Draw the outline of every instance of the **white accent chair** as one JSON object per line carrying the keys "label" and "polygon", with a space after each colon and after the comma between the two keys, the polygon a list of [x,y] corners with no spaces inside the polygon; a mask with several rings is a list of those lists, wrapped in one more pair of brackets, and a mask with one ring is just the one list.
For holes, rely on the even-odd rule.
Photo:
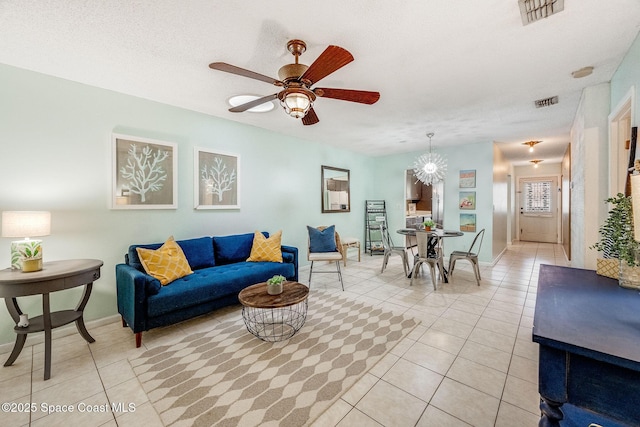
{"label": "white accent chair", "polygon": [[[334,232],[335,244],[336,251],[330,252],[312,252],[311,236],[308,240],[308,253],[307,258],[311,263],[309,277],[309,289],[311,286],[312,273],[337,273],[343,290],[344,292],[344,285],[340,267],[340,262],[344,260],[344,255],[342,251],[342,246],[338,232]],[[335,263],[336,270],[314,270],[314,264],[316,261],[325,262],[330,262]],[[315,227],[322,232],[324,230],[329,227],[325,226]]]}

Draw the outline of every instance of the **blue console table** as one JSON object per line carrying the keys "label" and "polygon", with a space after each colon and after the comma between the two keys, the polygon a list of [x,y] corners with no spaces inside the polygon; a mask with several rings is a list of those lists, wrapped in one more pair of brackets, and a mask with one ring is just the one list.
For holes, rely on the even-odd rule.
{"label": "blue console table", "polygon": [[616,280],[597,275],[595,271],[547,265],[542,265],[540,271],[533,329],[533,341],[539,343],[539,391],[541,398],[541,414],[540,427],[563,427],[584,426],[621,427],[640,426],[640,292],[619,287]]}

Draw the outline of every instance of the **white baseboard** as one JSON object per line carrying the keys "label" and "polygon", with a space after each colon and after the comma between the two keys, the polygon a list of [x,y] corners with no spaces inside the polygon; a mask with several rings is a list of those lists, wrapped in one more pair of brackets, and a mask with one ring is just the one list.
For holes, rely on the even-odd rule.
{"label": "white baseboard", "polygon": [[[94,320],[85,323],[85,324],[90,334],[93,327],[94,328],[121,321],[121,316],[117,314],[114,315]],[[62,327],[54,329],[52,332],[52,338],[54,339],[78,333],[75,323],[71,323]],[[43,331],[38,333],[33,333],[28,335],[27,342],[25,343],[25,347],[36,345],[44,342],[44,335]],[[9,353],[13,350],[14,342],[0,344],[0,354]]]}

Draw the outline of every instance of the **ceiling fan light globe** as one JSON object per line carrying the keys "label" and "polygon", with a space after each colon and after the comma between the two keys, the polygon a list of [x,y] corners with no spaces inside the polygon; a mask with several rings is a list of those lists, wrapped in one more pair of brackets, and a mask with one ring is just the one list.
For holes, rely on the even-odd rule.
{"label": "ceiling fan light globe", "polygon": [[299,92],[292,92],[285,95],[281,102],[281,103],[286,113],[295,118],[300,118],[304,117],[312,106],[312,102],[306,94]]}

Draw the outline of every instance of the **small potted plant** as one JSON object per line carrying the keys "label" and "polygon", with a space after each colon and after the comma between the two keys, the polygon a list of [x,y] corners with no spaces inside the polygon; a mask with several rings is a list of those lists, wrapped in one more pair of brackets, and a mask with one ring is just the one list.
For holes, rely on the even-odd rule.
{"label": "small potted plant", "polygon": [[29,241],[25,243],[21,243],[16,256],[18,257],[15,261],[12,256],[12,263],[21,259],[21,268],[23,272],[33,272],[42,270],[42,249],[40,241]]}
{"label": "small potted plant", "polygon": [[[599,230],[602,239],[589,248],[602,252],[604,259],[609,260],[614,259],[618,268],[618,276],[606,274],[600,271],[597,272],[609,277],[618,278],[620,286],[630,288],[640,288],[640,268],[637,256],[640,246],[634,238],[631,197],[618,193],[615,197],[609,198],[605,201],[612,205],[607,218]],[[600,261],[598,270],[607,269]]]}
{"label": "small potted plant", "polygon": [[433,220],[429,219],[425,221],[424,222],[423,224],[425,228],[425,231],[431,231],[433,227],[434,228],[435,228],[435,224]]}
{"label": "small potted plant", "polygon": [[280,295],[283,291],[283,285],[286,280],[285,276],[280,275],[276,275],[267,280],[267,293],[270,295]]}

